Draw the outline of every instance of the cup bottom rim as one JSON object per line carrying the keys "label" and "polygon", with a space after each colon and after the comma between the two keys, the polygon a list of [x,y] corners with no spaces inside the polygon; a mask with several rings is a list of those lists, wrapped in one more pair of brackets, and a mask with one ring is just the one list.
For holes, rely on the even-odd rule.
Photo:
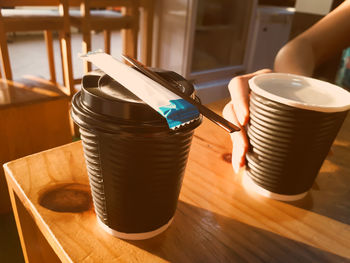
{"label": "cup bottom rim", "polygon": [[286,195],[275,193],[265,189],[262,187],[256,184],[244,170],[243,179],[243,184],[244,188],[248,191],[253,191],[258,194],[262,196],[281,201],[287,201],[287,202],[299,200],[303,198],[307,195],[308,191],[299,194],[293,195]]}
{"label": "cup bottom rim", "polygon": [[169,227],[172,222],[174,218],[173,216],[165,225],[164,225],[154,230],[148,232],[138,233],[130,233],[120,232],[111,228],[105,224],[97,217],[97,221],[99,226],[105,231],[110,234],[116,237],[127,240],[142,240],[151,238],[158,235],[163,232]]}

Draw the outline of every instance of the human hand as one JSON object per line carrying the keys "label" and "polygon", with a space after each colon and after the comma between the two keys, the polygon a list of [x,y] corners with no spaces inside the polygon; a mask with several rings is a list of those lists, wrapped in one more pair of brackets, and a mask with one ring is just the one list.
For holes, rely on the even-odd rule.
{"label": "human hand", "polygon": [[241,131],[232,133],[230,134],[233,145],[232,154],[232,165],[235,173],[238,173],[239,169],[245,165],[245,155],[248,149],[248,141],[245,129],[249,119],[249,105],[250,91],[249,87],[248,80],[255,76],[260,74],[273,72],[269,69],[263,69],[253,73],[235,77],[231,80],[228,86],[231,97],[231,101],[224,107],[223,112],[223,116],[228,120],[237,125],[241,128]]}

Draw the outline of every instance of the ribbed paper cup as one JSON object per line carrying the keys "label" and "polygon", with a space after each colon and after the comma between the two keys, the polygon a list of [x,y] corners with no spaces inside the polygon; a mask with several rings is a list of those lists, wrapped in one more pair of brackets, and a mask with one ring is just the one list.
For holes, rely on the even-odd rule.
{"label": "ribbed paper cup", "polygon": [[[75,95],[72,102],[72,117],[80,128],[81,135],[93,199],[98,221],[104,230],[118,237],[126,239],[143,239],[150,238],[164,231],[172,221],[177,205],[194,129],[200,124],[201,120],[199,119],[175,131],[169,129],[165,120],[151,108],[106,75],[101,77],[91,76],[84,76],[82,90]],[[184,92],[190,95],[194,92],[193,85],[183,85]]]}
{"label": "ribbed paper cup", "polygon": [[329,83],[314,79],[290,74],[272,73],[257,76],[251,79],[249,83],[251,89],[250,112],[250,120],[247,130],[250,146],[247,156],[246,178],[251,186],[261,194],[280,200],[295,200],[303,197],[311,187],[332,144],[343,122],[350,107],[350,93],[339,87]]}

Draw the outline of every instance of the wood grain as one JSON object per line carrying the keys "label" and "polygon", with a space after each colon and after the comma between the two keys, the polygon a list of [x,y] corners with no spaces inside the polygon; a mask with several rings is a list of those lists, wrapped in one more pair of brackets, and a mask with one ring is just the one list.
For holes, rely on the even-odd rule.
{"label": "wood grain", "polygon": [[[42,207],[39,203],[41,192],[61,184],[79,184],[88,186],[88,181],[81,143],[76,142],[10,162],[5,165],[6,175],[9,186],[32,217],[36,225],[56,254],[62,262],[248,262],[341,262],[350,261],[350,211],[349,206],[350,194],[346,186],[350,185],[349,171],[350,141],[350,118],[349,115],[334,144],[333,155],[327,158],[316,181],[316,186],[310,192],[307,198],[298,204],[281,202],[262,197],[244,188],[241,183],[244,170],[234,175],[231,165],[224,156],[232,150],[229,136],[217,126],[205,120],[196,131],[174,221],[168,230],[156,237],[146,241],[126,241],[113,237],[101,230],[97,224],[93,209],[76,213],[59,213]],[[330,212],[325,208],[329,207],[327,199],[334,204]],[[24,240],[28,238],[22,229],[21,234]],[[224,105],[216,105],[218,110]]]}

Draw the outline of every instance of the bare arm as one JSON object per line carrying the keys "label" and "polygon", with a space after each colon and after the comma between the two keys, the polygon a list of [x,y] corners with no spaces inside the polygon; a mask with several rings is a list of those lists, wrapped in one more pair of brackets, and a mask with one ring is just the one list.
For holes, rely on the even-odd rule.
{"label": "bare arm", "polygon": [[326,61],[334,55],[350,45],[350,0],[347,0],[329,14],[322,19],[309,29],[292,40],[279,51],[275,59],[274,71],[278,72],[283,72],[311,76],[316,66]]}
{"label": "bare arm", "polygon": [[[288,43],[281,49],[275,59],[275,71],[311,76],[315,67],[333,56],[343,49],[350,45],[350,0],[347,0],[337,8],[305,32]],[[263,70],[254,73],[236,77],[232,79],[229,85],[232,101],[226,105],[223,113],[225,117],[238,125],[244,126],[248,123],[249,115],[249,91],[248,80],[255,75],[269,72],[269,70]],[[233,167],[236,172],[245,164],[245,157],[248,147],[248,142],[244,128],[241,131],[232,135],[233,146],[232,157],[232,163]]]}

